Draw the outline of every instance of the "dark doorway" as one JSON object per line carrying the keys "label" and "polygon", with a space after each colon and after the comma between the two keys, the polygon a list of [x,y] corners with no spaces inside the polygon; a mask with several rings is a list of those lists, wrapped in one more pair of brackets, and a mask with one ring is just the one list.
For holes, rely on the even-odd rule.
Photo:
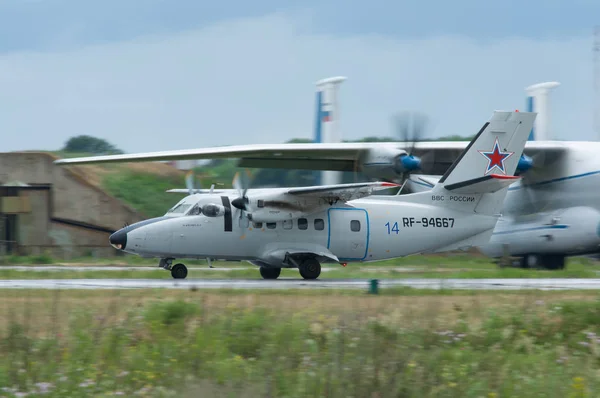
{"label": "dark doorway", "polygon": [[0,245],[5,246],[3,251],[7,254],[12,254],[16,251],[17,241],[17,230],[18,232],[17,224],[18,218],[16,214],[0,214]]}

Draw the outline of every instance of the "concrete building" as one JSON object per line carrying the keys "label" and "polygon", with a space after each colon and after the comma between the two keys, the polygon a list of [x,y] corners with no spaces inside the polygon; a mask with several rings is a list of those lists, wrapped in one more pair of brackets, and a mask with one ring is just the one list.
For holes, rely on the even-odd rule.
{"label": "concrete building", "polygon": [[14,254],[25,255],[46,253],[61,258],[69,258],[86,255],[107,256],[119,255],[108,243],[109,234],[127,224],[142,220],[143,216],[119,200],[109,195],[97,185],[93,184],[83,168],[54,166],[53,161],[58,159],[51,154],[40,152],[0,153],[0,254]]}

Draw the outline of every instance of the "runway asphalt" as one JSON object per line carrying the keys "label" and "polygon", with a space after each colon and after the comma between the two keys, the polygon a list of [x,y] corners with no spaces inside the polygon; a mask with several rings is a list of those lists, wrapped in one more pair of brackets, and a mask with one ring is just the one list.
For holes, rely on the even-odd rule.
{"label": "runway asphalt", "polygon": [[[327,279],[307,281],[302,279],[284,278],[276,280],[251,279],[245,280],[218,279],[210,280],[192,278],[183,280],[165,279],[60,279],[14,280],[0,280],[0,289],[138,289],[153,288],[176,289],[346,289],[369,289],[370,279]],[[379,287],[383,289],[393,287],[409,287],[423,289],[438,289],[501,290],[522,290],[526,289],[547,290],[591,290],[600,289],[600,279],[561,279],[555,278],[526,279],[379,279]]]}

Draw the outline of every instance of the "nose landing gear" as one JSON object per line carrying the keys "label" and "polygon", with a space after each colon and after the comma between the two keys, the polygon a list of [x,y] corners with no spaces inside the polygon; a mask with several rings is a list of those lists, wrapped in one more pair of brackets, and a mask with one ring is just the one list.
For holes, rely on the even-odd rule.
{"label": "nose landing gear", "polygon": [[159,263],[159,267],[160,267],[166,270],[171,271],[171,274],[174,279],[186,279],[188,272],[187,268],[184,264],[180,263],[171,266],[173,259],[166,259],[162,258]]}
{"label": "nose landing gear", "polygon": [[179,263],[174,265],[171,269],[171,274],[174,279],[185,279],[187,275],[188,271],[186,266],[181,263]]}

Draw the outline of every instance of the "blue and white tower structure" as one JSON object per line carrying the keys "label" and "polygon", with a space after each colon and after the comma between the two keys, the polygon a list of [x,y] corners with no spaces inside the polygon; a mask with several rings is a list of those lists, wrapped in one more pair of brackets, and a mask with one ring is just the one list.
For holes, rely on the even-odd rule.
{"label": "blue and white tower structure", "polygon": [[[339,123],[340,115],[339,111],[338,94],[340,84],[348,78],[340,76],[319,80],[316,84],[317,88],[316,97],[316,110],[314,138],[314,143],[337,143],[342,142],[341,132],[339,128]],[[317,185],[328,185],[341,183],[341,172],[326,170],[321,172],[317,180]]]}
{"label": "blue and white tower structure", "polygon": [[551,140],[554,138],[550,129],[549,95],[549,92],[561,84],[557,82],[544,82],[529,86],[525,89],[528,95],[527,98],[527,112],[537,112],[538,114],[535,120],[529,139],[531,141],[542,141]]}

